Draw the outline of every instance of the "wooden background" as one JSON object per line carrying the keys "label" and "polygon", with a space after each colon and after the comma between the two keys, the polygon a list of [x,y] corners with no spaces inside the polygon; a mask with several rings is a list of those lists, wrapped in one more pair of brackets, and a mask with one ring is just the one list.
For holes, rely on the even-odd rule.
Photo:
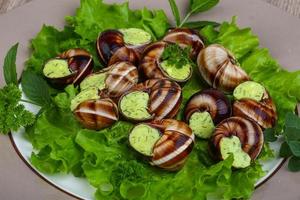
{"label": "wooden background", "polygon": [[[280,8],[293,15],[300,17],[300,0],[261,0],[272,4],[275,6]],[[27,2],[32,1],[30,0],[0,0],[0,13],[3,13],[14,8],[24,4]]]}

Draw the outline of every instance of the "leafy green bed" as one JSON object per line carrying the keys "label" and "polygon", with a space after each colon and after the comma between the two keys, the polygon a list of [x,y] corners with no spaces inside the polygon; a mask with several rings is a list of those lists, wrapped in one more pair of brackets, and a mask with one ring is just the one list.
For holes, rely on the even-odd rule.
{"label": "leafy green bed", "polygon": [[[167,199],[197,199],[197,200],[214,198],[221,199],[249,199],[254,189],[254,183],[265,174],[257,161],[249,167],[241,170],[233,170],[231,166],[233,161],[232,157],[217,163],[211,160],[207,151],[207,141],[201,140],[196,141],[195,147],[183,169],[175,174],[157,169],[144,162],[142,158],[129,148],[128,141],[128,132],[134,126],[127,122],[119,121],[113,127],[98,131],[93,131],[82,128],[75,119],[69,108],[71,99],[79,92],[71,84],[63,91],[58,91],[48,87],[41,77],[43,62],[70,48],[79,47],[87,49],[96,57],[95,42],[99,32],[107,29],[132,27],[141,28],[151,33],[153,38],[158,39],[162,37],[170,26],[163,10],[152,11],[145,9],[132,11],[128,7],[128,3],[107,5],[98,0],[81,0],[81,5],[78,9],[75,16],[66,17],[67,24],[64,30],[60,31],[51,26],[43,26],[43,28],[31,42],[33,52],[26,64],[26,70],[22,77],[23,90],[30,99],[42,106],[35,123],[31,126],[26,128],[26,135],[38,153],[32,153],[30,161],[39,170],[45,173],[71,173],[75,176],[87,178],[91,185],[97,188],[96,199]],[[298,89],[300,85],[300,71],[291,73],[282,69],[269,53],[267,49],[260,48],[258,39],[249,28],[238,28],[234,17],[232,22],[223,22],[217,29],[214,22],[199,30],[206,40],[206,44],[219,43],[231,50],[238,60],[242,68],[246,70],[252,79],[263,84],[268,90],[277,106],[279,119],[276,128],[268,131],[280,134],[284,126],[285,113],[294,112],[295,107],[300,98],[300,93]],[[184,102],[196,92],[208,86],[198,78],[195,72],[193,77],[183,88]],[[260,159],[269,159],[272,155],[271,151],[266,144]],[[41,86],[40,93],[32,90],[32,84]],[[102,67],[96,59],[96,70]],[[293,84],[288,83],[293,79]]]}

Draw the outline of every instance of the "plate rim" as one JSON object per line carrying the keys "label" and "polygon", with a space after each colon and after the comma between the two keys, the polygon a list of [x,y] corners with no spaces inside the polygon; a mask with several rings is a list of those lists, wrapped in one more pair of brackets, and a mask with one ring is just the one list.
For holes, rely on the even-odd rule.
{"label": "plate rim", "polygon": [[[8,136],[9,134],[10,141],[14,149],[17,154],[29,169],[40,178],[51,186],[68,195],[76,199],[81,200],[86,200],[76,195],[57,185],[49,180],[45,177],[36,169],[28,162],[19,150],[16,144],[12,135],[12,132],[9,132]],[[283,166],[287,159],[288,158],[282,158],[280,162],[273,171],[273,172],[269,174],[266,178],[257,185],[255,186],[255,190],[262,186],[263,185],[273,177]]]}

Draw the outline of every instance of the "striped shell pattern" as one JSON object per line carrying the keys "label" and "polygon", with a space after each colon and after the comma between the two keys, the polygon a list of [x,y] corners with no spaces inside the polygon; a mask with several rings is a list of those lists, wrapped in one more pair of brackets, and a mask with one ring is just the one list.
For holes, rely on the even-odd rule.
{"label": "striped shell pattern", "polygon": [[224,120],[217,126],[212,137],[212,141],[213,147],[217,152],[218,156],[221,157],[219,144],[222,138],[225,137],[237,136],[238,137],[240,141],[242,146],[242,150],[248,154],[251,158],[253,160],[255,160],[261,151],[262,148],[264,143],[264,138],[263,133],[259,125],[253,121],[240,117],[232,117]]}
{"label": "striped shell pattern", "polygon": [[110,126],[115,122],[117,121],[119,117],[118,114],[118,110],[116,105],[111,99],[105,98],[104,99],[92,100],[85,101],[78,105],[74,112],[75,116],[83,126],[89,129],[99,130]]}
{"label": "striped shell pattern", "polygon": [[226,49],[222,46],[217,44],[213,44],[203,49],[198,55],[197,60],[198,68],[203,78],[208,84],[214,88],[220,89],[225,92],[229,92],[233,91],[235,87],[241,83],[249,80],[250,79],[246,72],[242,69],[236,64],[237,62],[231,53]]}
{"label": "striped shell pattern", "polygon": [[261,101],[257,101],[250,99],[242,99],[234,102],[233,107],[233,115],[235,116],[239,116],[251,119],[258,123],[261,127],[265,129],[267,128],[271,128],[275,126],[277,119],[276,107],[266,90]]}
{"label": "striped shell pattern", "polygon": [[195,137],[188,125],[183,122],[172,119],[164,119],[166,120],[155,121],[151,122],[150,125],[159,129],[160,129],[163,134],[161,138],[157,141],[153,149],[153,155],[152,159],[151,164],[167,170],[173,171],[178,170],[183,166],[188,156],[192,150],[194,143],[194,139]]}

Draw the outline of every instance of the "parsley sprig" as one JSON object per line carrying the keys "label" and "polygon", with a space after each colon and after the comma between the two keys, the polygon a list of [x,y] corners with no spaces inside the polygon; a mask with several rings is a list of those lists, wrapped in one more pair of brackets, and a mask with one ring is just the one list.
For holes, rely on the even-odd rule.
{"label": "parsley sprig", "polygon": [[190,59],[190,55],[191,47],[182,48],[177,44],[169,44],[164,50],[162,55],[161,57],[162,61],[166,61],[169,66],[174,66],[177,68],[181,68],[186,65],[193,65],[193,61]]}

